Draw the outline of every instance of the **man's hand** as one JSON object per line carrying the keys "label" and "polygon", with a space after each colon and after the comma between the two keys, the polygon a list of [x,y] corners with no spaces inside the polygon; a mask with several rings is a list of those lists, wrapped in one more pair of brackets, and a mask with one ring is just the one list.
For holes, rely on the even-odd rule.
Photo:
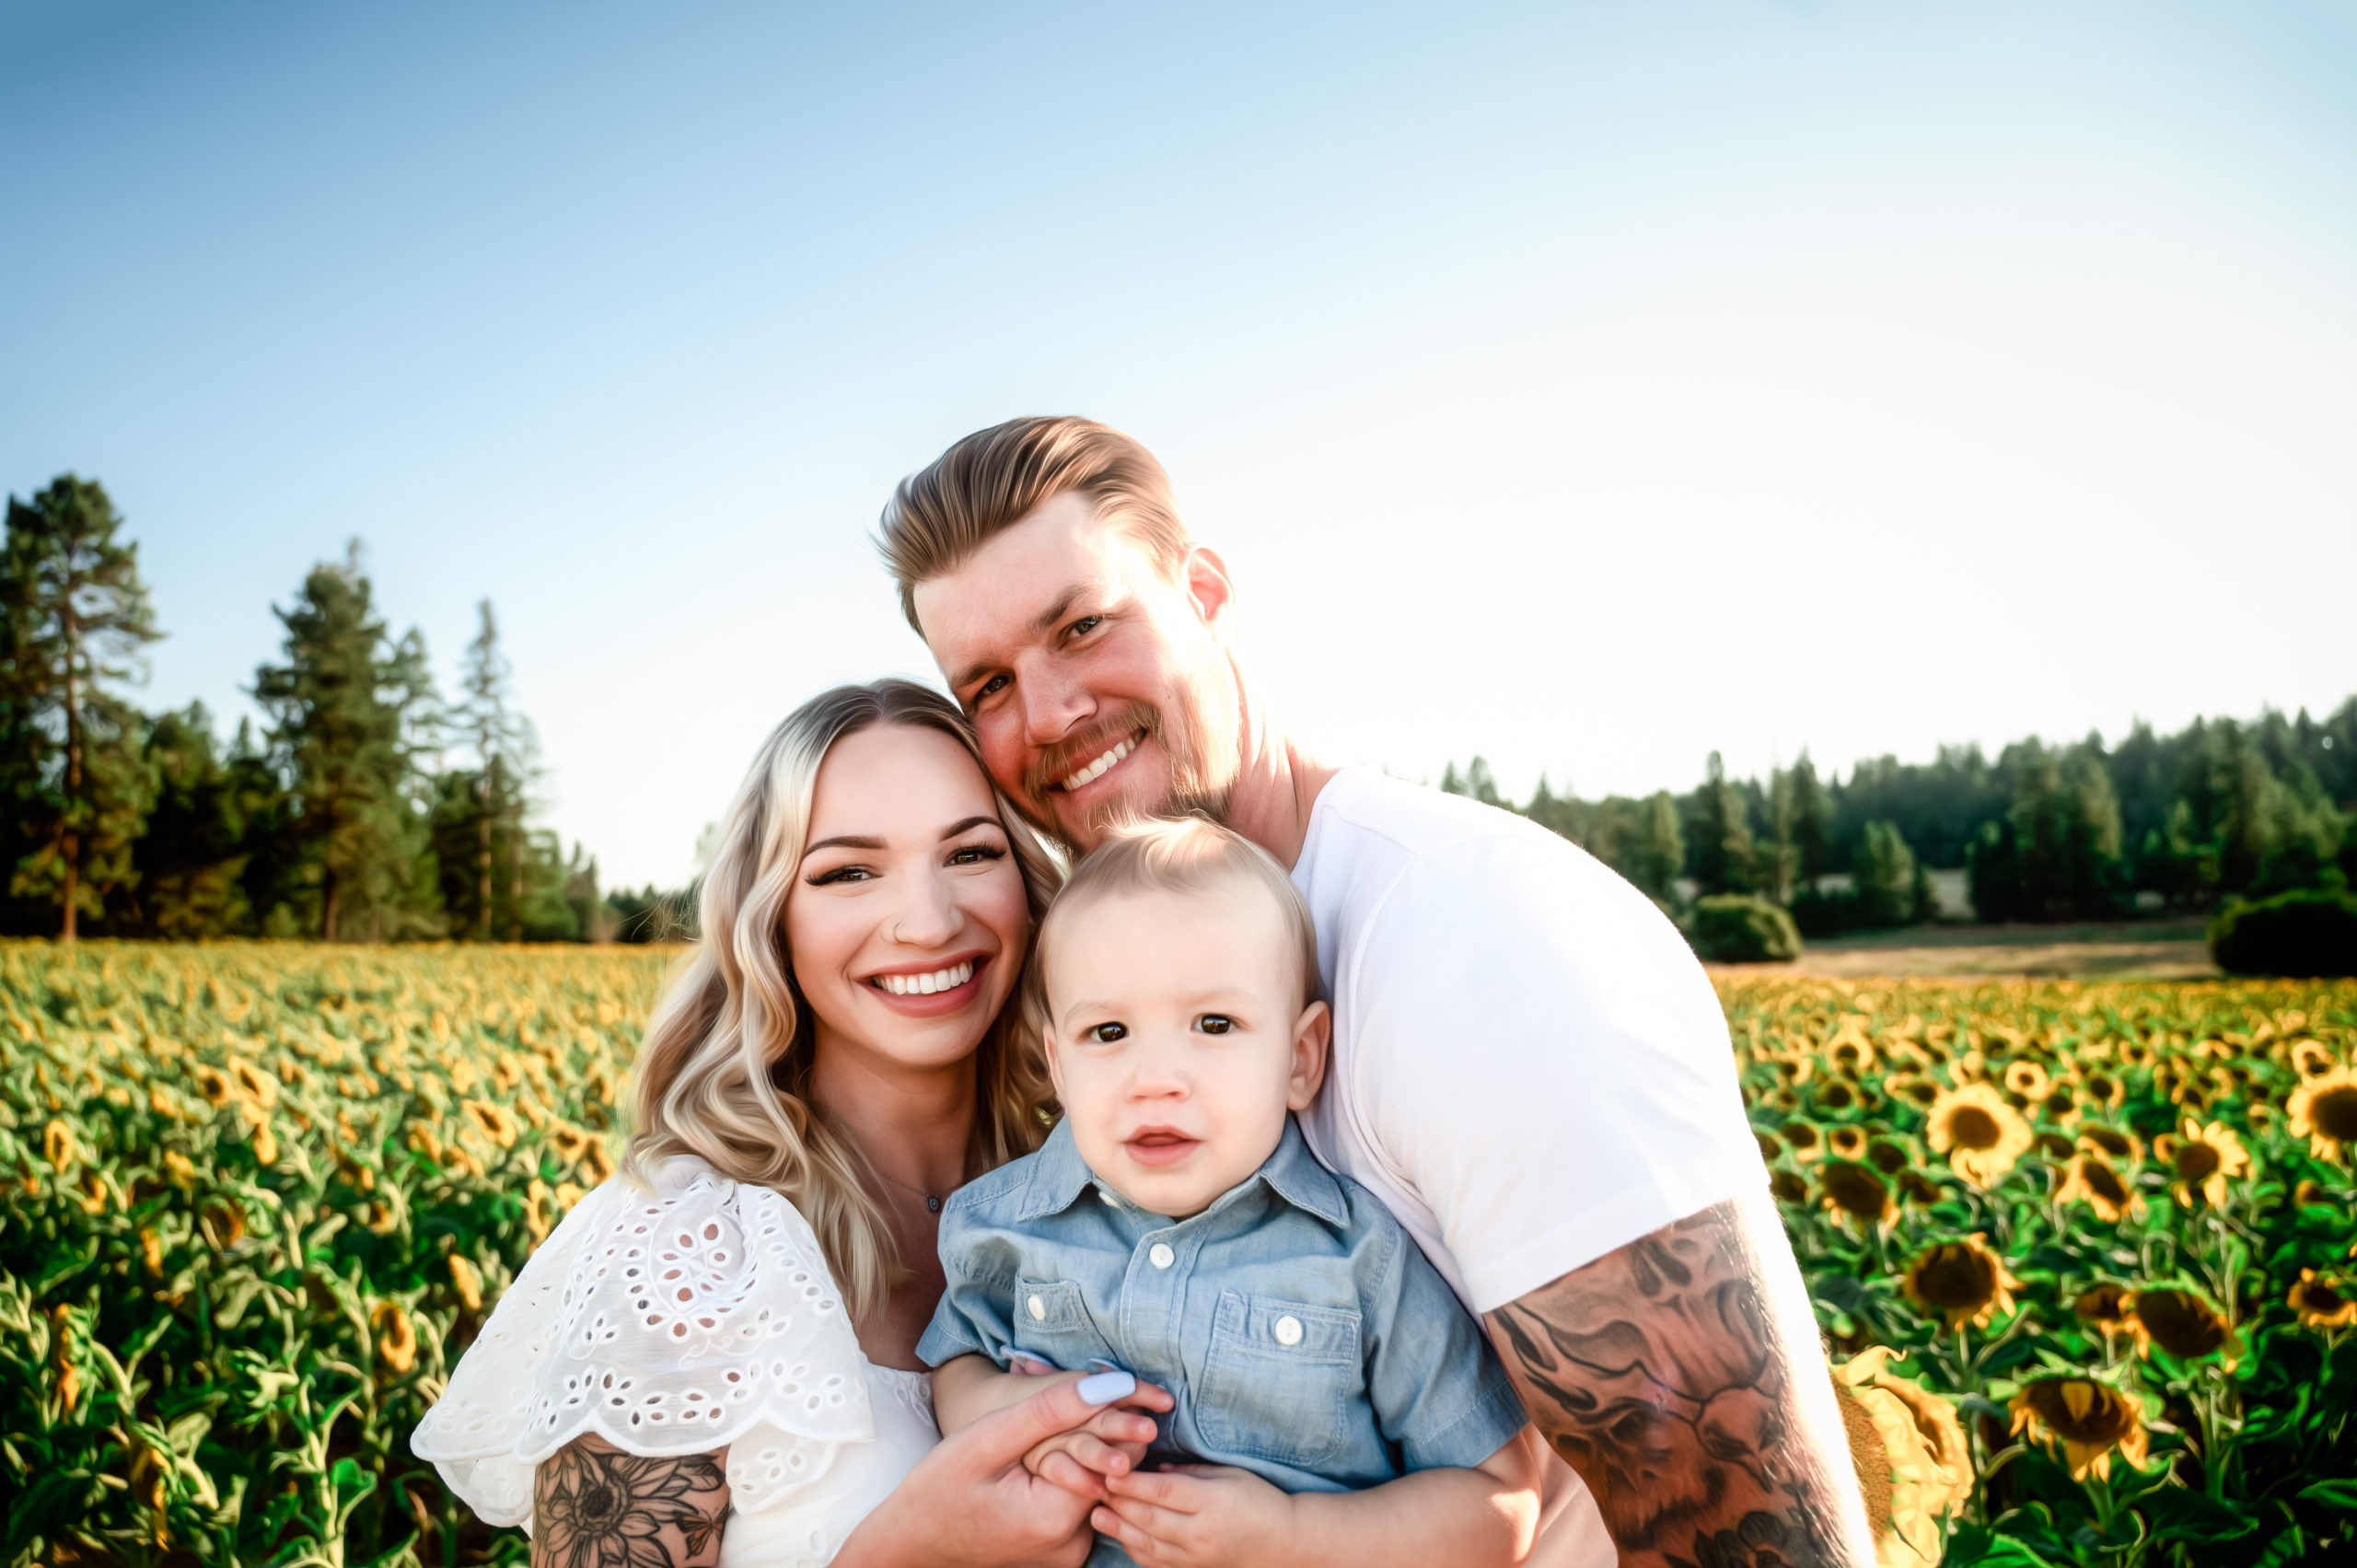
{"label": "man's hand", "polygon": [[1591,1491],[1628,1568],[1673,1568],[1685,1563],[1870,1566],[1875,1555],[1808,1299],[1773,1209],[1764,1193],[1725,1202],[1639,1239],[1487,1315],[1495,1342],[1536,1423]]}
{"label": "man's hand", "polygon": [[1095,1529],[1118,1540],[1142,1568],[1245,1568],[1298,1561],[1290,1549],[1298,1532],[1295,1499],[1248,1470],[1224,1466],[1171,1466],[1155,1472],[1108,1475],[1105,1483],[1110,1499],[1091,1515]]}

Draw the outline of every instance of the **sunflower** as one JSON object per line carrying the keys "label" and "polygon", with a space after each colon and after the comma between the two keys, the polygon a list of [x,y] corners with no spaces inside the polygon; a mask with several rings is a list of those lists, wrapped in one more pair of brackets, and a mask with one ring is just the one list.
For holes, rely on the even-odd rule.
{"label": "sunflower", "polygon": [[2332,1051],[2320,1041],[2310,1038],[2290,1042],[2288,1052],[2291,1064],[2303,1079],[2320,1077],[2333,1071],[2336,1065]]}
{"label": "sunflower", "polygon": [[2197,1360],[2224,1351],[2226,1365],[2230,1370],[2241,1348],[2239,1337],[2217,1309],[2195,1292],[2174,1287],[2134,1292],[2129,1302],[2130,1326],[2138,1337],[2140,1353],[2148,1354],[2154,1345],[2181,1360]]}
{"label": "sunflower", "polygon": [[1919,1202],[1927,1204],[1939,1202],[1946,1197],[1945,1191],[1935,1180],[1920,1169],[1910,1166],[1898,1172],[1899,1190],[1906,1196]]}
{"label": "sunflower", "polygon": [[2235,1133],[2215,1120],[2205,1128],[2193,1118],[2186,1119],[2181,1140],[2165,1136],[2154,1144],[2155,1153],[2173,1165],[2177,1179],[2169,1185],[2180,1205],[2191,1208],[2197,1190],[2212,1208],[2224,1205],[2228,1181],[2247,1172],[2250,1159]]}
{"label": "sunflower", "polygon": [[552,1223],[548,1211],[552,1193],[546,1181],[535,1177],[528,1185],[523,1215],[536,1245],[547,1237]]}
{"label": "sunflower", "polygon": [[2044,1067],[2034,1061],[2015,1060],[2005,1063],[2001,1079],[2006,1091],[2024,1103],[2042,1100],[2050,1090],[2050,1079]]}
{"label": "sunflower", "polygon": [[2080,1103],[2073,1086],[2059,1082],[2038,1104],[2038,1110],[2049,1120],[2060,1125],[2068,1126],[2080,1115]]}
{"label": "sunflower", "polygon": [[274,1109],[277,1095],[277,1082],[259,1070],[250,1063],[242,1059],[233,1059],[229,1064],[229,1070],[240,1093],[264,1109]]}
{"label": "sunflower", "polygon": [[2142,1040],[2131,1038],[2121,1042],[2118,1052],[2119,1058],[2123,1065],[2131,1067],[2142,1067],[2151,1065],[2156,1055],[2154,1046]]}
{"label": "sunflower", "polygon": [[2309,1077],[2289,1097],[2290,1134],[2309,1137],[2311,1155],[2319,1159],[2339,1160],[2344,1144],[2357,1142],[2357,1072],[2343,1066]]}
{"label": "sunflower", "polygon": [[470,1310],[481,1310],[482,1282],[480,1274],[469,1259],[454,1252],[447,1260],[447,1269],[452,1284],[461,1302]]}
{"label": "sunflower", "polygon": [[2126,1086],[2123,1079],[2115,1073],[2098,1070],[2085,1074],[2077,1086],[2079,1095],[2089,1105],[2107,1113],[2116,1112],[2124,1102],[2126,1096]]}
{"label": "sunflower", "polygon": [[1876,1345],[1830,1370],[1875,1538],[1878,1568],[1938,1562],[1943,1548],[1942,1517],[1958,1509],[1969,1493],[1974,1481],[1967,1440],[1953,1404],[1886,1370],[1890,1348]]}
{"label": "sunflower", "polygon": [[1911,1164],[1911,1156],[1904,1144],[1887,1136],[1871,1139],[1866,1147],[1865,1156],[1866,1161],[1887,1176],[1895,1176]]}
{"label": "sunflower", "polygon": [[413,1365],[417,1349],[416,1334],[410,1318],[397,1304],[388,1301],[379,1304],[371,1314],[371,1327],[383,1331],[376,1343],[379,1357],[394,1374],[407,1374]]}
{"label": "sunflower", "polygon": [[1848,1214],[1863,1223],[1888,1228],[1895,1225],[1900,1214],[1898,1206],[1886,1179],[1870,1166],[1850,1160],[1830,1160],[1822,1167],[1818,1177],[1827,1209]]}
{"label": "sunflower", "polygon": [[1910,1073],[1895,1073],[1885,1078],[1882,1084],[1883,1091],[1890,1097],[1927,1109],[1937,1102],[1942,1093],[1936,1083],[1918,1074]]}
{"label": "sunflower", "polygon": [[2132,1467],[2141,1468],[2146,1459],[2147,1437],[2141,1409],[2131,1396],[2108,1384],[2083,1376],[2055,1376],[2038,1379],[2025,1385],[2011,1401],[2014,1434],[2027,1433],[2051,1451],[2059,1445],[2073,1480],[2083,1481],[2091,1474],[2107,1479],[2114,1449]]}
{"label": "sunflower", "polygon": [[1816,1125],[1805,1120],[1795,1119],[1786,1121],[1780,1130],[1780,1135],[1797,1159],[1805,1163],[1812,1162],[1822,1157],[1825,1152],[1824,1140]]}
{"label": "sunflower", "polygon": [[2108,1336],[2131,1330],[2130,1318],[2133,1296],[2129,1287],[2106,1282],[2097,1283],[2080,1295],[2073,1303],[2073,1313],[2082,1320]]}
{"label": "sunflower", "polygon": [[2100,1155],[2115,1163],[2140,1164],[2144,1156],[2144,1145],[2135,1133],[2103,1123],[2089,1121],[2081,1123],[2076,1133],[2079,1148]]}
{"label": "sunflower", "polygon": [[2323,1185],[2312,1179],[2303,1179],[2295,1186],[2293,1196],[2294,1207],[2329,1204],[2334,1202]]}
{"label": "sunflower", "polygon": [[1826,1134],[1829,1152],[1837,1158],[1856,1161],[1864,1157],[1867,1145],[1867,1134],[1864,1129],[1853,1125],[1846,1125],[1830,1128]]}
{"label": "sunflower", "polygon": [[1772,1165],[1782,1153],[1782,1145],[1772,1133],[1759,1129],[1753,1129],[1764,1162]]}
{"label": "sunflower", "polygon": [[1788,1167],[1780,1167],[1771,1171],[1771,1191],[1773,1197],[1782,1202],[1797,1204],[1806,1202],[1811,1190],[1805,1176]]}
{"label": "sunflower", "polygon": [[512,1147],[519,1132],[517,1117],[506,1107],[479,1098],[470,1098],[462,1102],[467,1117],[474,1128],[503,1149]]}
{"label": "sunflower", "polygon": [[2143,1201],[2100,1156],[2079,1154],[2072,1158],[2054,1197],[2057,1205],[2076,1201],[2088,1202],[2106,1223],[2117,1223],[2125,1215],[2142,1212]]}
{"label": "sunflower", "polygon": [[62,1173],[79,1162],[79,1150],[73,1128],[62,1120],[52,1119],[45,1125],[42,1136],[43,1156],[52,1168]]}
{"label": "sunflower", "polygon": [[1902,1290],[1921,1309],[1944,1313],[1950,1330],[1969,1324],[1985,1329],[1996,1315],[2014,1310],[2011,1291],[2022,1283],[2009,1273],[2003,1260],[1987,1248],[1985,1233],[1975,1233],[1967,1238],[1936,1244],[1919,1255],[1902,1278]]}
{"label": "sunflower", "polygon": [[1969,1084],[1940,1096],[1931,1110],[1925,1135],[1934,1151],[1947,1156],[1950,1166],[1974,1186],[1988,1187],[2010,1169],[2034,1140],[2029,1123],[1992,1087],[1985,1084]]}
{"label": "sunflower", "polygon": [[2357,1322],[2357,1296],[2317,1276],[2314,1270],[2304,1268],[2289,1296],[2289,1306],[2297,1313],[2302,1326],[2318,1330],[2344,1328]]}

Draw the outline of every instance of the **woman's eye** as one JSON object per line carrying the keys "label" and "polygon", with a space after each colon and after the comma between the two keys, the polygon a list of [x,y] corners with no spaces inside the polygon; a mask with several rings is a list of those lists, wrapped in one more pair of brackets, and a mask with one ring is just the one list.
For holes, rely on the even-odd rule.
{"label": "woman's eye", "polygon": [[1104,1023],[1094,1027],[1087,1031],[1087,1039],[1096,1043],[1114,1043],[1125,1039],[1127,1034],[1126,1025],[1119,1023]]}
{"label": "woman's eye", "polygon": [[1230,1032],[1233,1027],[1233,1021],[1229,1016],[1221,1015],[1205,1015],[1197,1019],[1197,1028],[1205,1034],[1221,1035]]}
{"label": "woman's eye", "polygon": [[854,865],[837,868],[810,877],[810,885],[818,886],[869,880],[873,878],[873,873],[867,868]]}
{"label": "woman's eye", "polygon": [[947,863],[953,865],[968,865],[986,863],[1002,859],[1005,852],[991,846],[973,845],[962,847],[951,853]]}

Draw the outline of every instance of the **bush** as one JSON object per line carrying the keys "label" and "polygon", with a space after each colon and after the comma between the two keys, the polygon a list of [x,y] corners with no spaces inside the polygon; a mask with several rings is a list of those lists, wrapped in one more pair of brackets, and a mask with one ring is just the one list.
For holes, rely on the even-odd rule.
{"label": "bush", "polygon": [[2307,977],[2357,977],[2357,896],[2329,888],[2289,892],[2255,902],[2231,899],[2209,926],[2209,936],[2213,960],[2230,973]]}
{"label": "bush", "polygon": [[1688,926],[1689,940],[1700,957],[1713,962],[1790,961],[1801,953],[1803,942],[1789,912],[1770,901],[1747,895],[1720,894],[1698,899]]}

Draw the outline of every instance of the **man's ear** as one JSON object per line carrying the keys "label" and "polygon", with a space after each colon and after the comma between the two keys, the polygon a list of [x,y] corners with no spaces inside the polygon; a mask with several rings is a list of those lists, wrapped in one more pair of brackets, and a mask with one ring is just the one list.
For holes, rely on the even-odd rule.
{"label": "man's ear", "polygon": [[1182,567],[1181,581],[1196,614],[1205,625],[1218,632],[1225,629],[1233,609],[1235,592],[1232,578],[1220,554],[1207,546],[1194,546]]}
{"label": "man's ear", "polygon": [[1331,1013],[1324,1001],[1313,1001],[1301,1014],[1295,1029],[1287,1101],[1288,1109],[1296,1112],[1308,1108],[1321,1087],[1327,1063],[1331,1023]]}

